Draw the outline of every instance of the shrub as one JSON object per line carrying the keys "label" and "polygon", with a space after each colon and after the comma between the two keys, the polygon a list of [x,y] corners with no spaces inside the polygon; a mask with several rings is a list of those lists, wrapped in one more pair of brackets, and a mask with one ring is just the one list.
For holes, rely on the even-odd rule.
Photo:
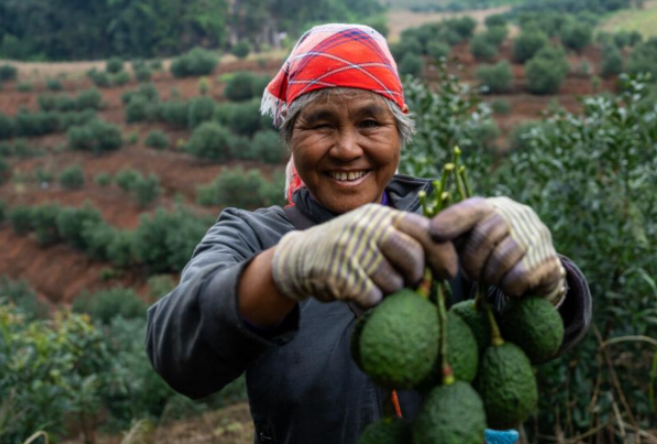
{"label": "shrub", "polygon": [[260,102],[257,98],[248,102],[236,103],[221,103],[217,105],[215,112],[215,118],[221,124],[229,128],[234,132],[240,135],[246,136],[250,136],[265,126],[263,124],[263,120],[259,112]]}
{"label": "shrub", "polygon": [[33,210],[31,207],[23,206],[17,206],[8,211],[7,218],[14,232],[19,235],[24,235],[33,230]]}
{"label": "shrub", "polygon": [[133,169],[123,169],[116,173],[114,179],[115,183],[119,186],[119,188],[126,192],[132,191],[136,182],[143,178],[140,172]]}
{"label": "shrub", "polygon": [[150,62],[149,66],[152,70],[157,71],[162,71],[163,67],[163,65],[162,60],[158,59],[155,59]]}
{"label": "shrub", "polygon": [[124,62],[122,59],[117,57],[114,57],[109,59],[106,62],[106,71],[111,74],[116,74],[124,70]]}
{"label": "shrub", "polygon": [[231,53],[240,59],[245,59],[251,51],[251,46],[249,42],[245,40],[239,40],[231,49]]}
{"label": "shrub", "polygon": [[136,261],[133,250],[134,240],[134,233],[131,231],[121,230],[115,229],[109,243],[107,245],[107,260],[117,267],[126,268],[136,263]]}
{"label": "shrub", "polygon": [[481,85],[487,87],[487,91],[495,94],[508,92],[511,90],[513,82],[513,73],[508,60],[503,60],[494,65],[487,65],[479,67],[476,72],[476,75]]}
{"label": "shrub", "polygon": [[111,86],[111,83],[109,74],[103,71],[98,71],[94,68],[87,72],[87,76],[92,82],[96,86],[101,88],[105,88]]}
{"label": "shrub", "polygon": [[27,320],[33,320],[46,317],[48,313],[48,307],[38,299],[36,294],[31,290],[27,281],[23,280],[13,280],[4,275],[0,275],[0,302],[6,306],[8,302],[15,305],[16,307]]}
{"label": "shrub", "polygon": [[87,204],[79,208],[70,207],[62,209],[58,214],[56,220],[57,230],[62,238],[73,247],[83,251],[88,247],[87,240],[83,234],[85,226],[92,224],[100,224],[103,220],[102,216],[99,211]]}
{"label": "shrub", "polygon": [[165,274],[151,276],[147,280],[147,284],[149,288],[149,292],[151,300],[157,300],[169,293],[176,287],[177,283],[169,274]]}
{"label": "shrub", "polygon": [[56,116],[59,118],[59,128],[57,129],[64,131],[74,126],[79,126],[84,125],[91,122],[96,119],[96,114],[94,110],[85,110],[80,112],[74,112],[60,113]]}
{"label": "shrub", "polygon": [[123,86],[129,83],[131,79],[129,73],[125,71],[120,71],[119,73],[112,75],[111,80],[111,84],[119,86]]}
{"label": "shrub", "polygon": [[170,142],[168,136],[162,131],[157,130],[149,133],[146,138],[144,144],[150,148],[159,149],[166,149],[170,147]]}
{"label": "shrub", "polygon": [[16,80],[18,71],[16,67],[11,65],[0,65],[0,83],[4,81]]}
{"label": "shrub", "polygon": [[525,77],[527,81],[527,86],[529,91],[535,94],[554,94],[558,92],[560,86],[568,71],[568,66],[563,49],[551,47],[546,47],[527,63],[525,67]]}
{"label": "shrub", "polygon": [[264,130],[256,133],[251,142],[253,146],[253,150],[257,157],[264,162],[272,164],[278,164],[287,161],[289,157],[289,151],[281,141],[277,132],[270,130]]}
{"label": "shrub", "polygon": [[152,77],[152,71],[148,68],[144,66],[143,66],[134,70],[135,77],[138,82],[150,82],[150,81]]}
{"label": "shrub", "polygon": [[80,150],[91,151],[95,154],[99,154],[106,151],[118,150],[122,144],[122,138],[120,128],[116,125],[98,120],[94,120],[84,125],[73,127],[67,133],[70,148],[74,150]]}
{"label": "shrub", "polygon": [[84,294],[74,299],[73,304],[73,311],[79,313],[86,313],[90,315],[92,319],[101,323],[107,325],[116,317],[121,317],[125,319],[145,318],[147,306],[132,289],[119,287],[108,290],[104,290],[93,294]]}
{"label": "shrub", "polygon": [[263,202],[260,193],[264,183],[259,171],[255,170],[251,170],[247,173],[240,167],[236,169],[224,172],[217,176],[215,181],[207,185],[202,185],[197,188],[197,202],[202,205],[217,205],[244,208],[255,208],[263,206]]}
{"label": "shrub", "polygon": [[531,30],[529,31],[524,31],[515,39],[514,43],[513,52],[515,60],[520,63],[524,63],[533,57],[536,53],[549,44],[547,36],[539,31]]}
{"label": "shrub", "polygon": [[108,260],[108,247],[113,241],[116,234],[116,230],[104,221],[85,221],[82,226],[81,236],[85,245],[86,245],[85,252],[88,257],[98,260]]}
{"label": "shrub", "polygon": [[195,48],[186,54],[174,59],[171,64],[171,72],[174,77],[180,78],[185,77],[207,75],[211,74],[218,62],[218,58],[213,53],[201,48]]}
{"label": "shrub", "polygon": [[215,102],[211,97],[201,96],[190,101],[189,106],[188,123],[191,130],[197,127],[202,123],[212,120],[215,110]]}
{"label": "shrub", "polygon": [[128,104],[125,108],[125,119],[126,123],[133,123],[153,120],[157,111],[157,106],[142,96],[136,96],[131,98]]}
{"label": "shrub", "polygon": [[497,26],[490,28],[483,34],[490,43],[496,46],[500,46],[504,42],[508,35],[508,28],[505,26]]}
{"label": "shrub", "polygon": [[89,109],[98,110],[102,107],[102,95],[99,90],[95,89],[89,89],[79,93],[75,100],[75,108],[78,110],[85,110]]}
{"label": "shrub", "polygon": [[399,42],[390,46],[391,53],[395,60],[399,61],[407,54],[412,54],[419,55],[423,54],[424,50],[423,45],[417,38],[413,37],[403,37]]}
{"label": "shrub", "polygon": [[188,103],[181,100],[174,100],[170,101],[164,102],[159,105],[158,114],[161,120],[175,128],[187,128],[188,124],[188,110],[189,106]]}
{"label": "shrub", "polygon": [[505,15],[501,14],[494,14],[496,15],[491,15],[487,17],[486,16],[485,23],[486,27],[490,29],[491,28],[498,27],[503,26],[501,27],[506,27],[507,23],[507,19]]}
{"label": "shrub", "polygon": [[200,95],[205,96],[209,91],[211,87],[211,81],[206,77],[201,77],[198,82],[197,85],[197,89]]}
{"label": "shrub", "polygon": [[524,122],[513,127],[509,137],[509,149],[513,151],[522,150],[527,150],[531,149],[531,141],[533,137],[531,134],[534,129],[540,127],[541,123],[532,121],[533,122]]}
{"label": "shrub", "polygon": [[[38,183],[41,184],[47,184],[53,181],[54,176],[52,172],[39,168],[37,168],[34,173],[35,178]],[[1,173],[1,169],[0,167],[0,171]]]}
{"label": "shrub", "polygon": [[79,189],[83,187],[85,182],[84,173],[80,165],[74,165],[64,169],[59,177],[59,182],[62,187],[69,190]]}
{"label": "shrub", "polygon": [[16,135],[20,137],[35,137],[53,133],[57,131],[60,125],[58,115],[52,112],[31,113],[21,109],[15,117]]}
{"label": "shrub", "polygon": [[231,101],[244,101],[249,100],[256,96],[254,89],[254,85],[256,76],[249,72],[236,72],[230,77],[225,86],[224,93],[225,98]]}
{"label": "shrub", "polygon": [[505,115],[509,114],[511,110],[511,106],[509,102],[506,100],[495,100],[491,102],[491,110],[492,108],[494,114],[499,115]]}
{"label": "shrub", "polygon": [[102,187],[106,187],[112,183],[112,178],[111,174],[105,172],[97,174],[94,178],[94,182],[98,185]]}
{"label": "shrub", "polygon": [[60,80],[56,79],[49,78],[46,82],[46,88],[51,91],[60,91],[64,88]]}
{"label": "shrub", "polygon": [[427,53],[432,59],[437,60],[443,58],[448,58],[451,52],[450,46],[445,43],[438,41],[432,41],[427,44]]}
{"label": "shrub", "polygon": [[136,97],[140,97],[150,102],[158,102],[160,98],[159,93],[157,89],[153,83],[147,83],[141,85],[136,89],[124,92],[121,97],[122,102],[127,105]]}
{"label": "shrub", "polygon": [[563,45],[568,48],[576,51],[580,51],[590,44],[592,40],[593,29],[590,25],[576,21],[571,21],[562,28],[560,39]]}
{"label": "shrub", "polygon": [[657,63],[654,62],[657,60],[657,45],[652,46],[646,42],[635,47],[630,56],[627,66],[627,72],[636,75],[643,73],[650,73],[653,80],[657,79]]}
{"label": "shrub", "polygon": [[422,75],[424,69],[424,65],[423,61],[420,56],[415,54],[410,53],[405,55],[404,55],[399,64],[398,69],[400,75],[412,75],[418,77]]}
{"label": "shrub", "polygon": [[470,45],[470,51],[474,57],[478,61],[484,61],[493,59],[497,55],[498,51],[494,44],[490,42],[486,34],[484,33],[475,35],[471,40]]}
{"label": "shrub", "polygon": [[14,119],[6,115],[0,113],[0,140],[9,139],[13,137],[16,131],[16,125]]}
{"label": "shrub", "polygon": [[132,185],[132,192],[139,206],[143,208],[147,206],[155,200],[159,195],[161,191],[159,184],[159,178],[155,175],[151,174],[148,178],[139,177]]}
{"label": "shrub", "polygon": [[60,240],[60,235],[57,226],[57,218],[61,210],[60,204],[44,204],[33,207],[32,216],[32,226],[35,232],[36,238],[39,244],[44,245],[50,245]]}
{"label": "shrub", "polygon": [[231,150],[232,134],[228,129],[214,122],[205,122],[198,127],[193,133],[185,148],[190,153],[197,157],[219,162],[228,160],[231,155]]}
{"label": "shrub", "polygon": [[447,20],[445,24],[447,27],[457,33],[461,38],[463,40],[469,39],[472,36],[477,25],[477,21],[471,17],[465,16],[460,18]]}
{"label": "shrub", "polygon": [[615,47],[606,47],[602,52],[601,75],[604,78],[609,78],[613,76],[617,75],[623,72],[624,62],[621,52]]}

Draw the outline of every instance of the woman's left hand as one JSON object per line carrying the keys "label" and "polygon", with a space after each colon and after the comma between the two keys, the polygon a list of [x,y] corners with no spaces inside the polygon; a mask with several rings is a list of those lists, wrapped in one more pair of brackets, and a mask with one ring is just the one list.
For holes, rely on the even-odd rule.
{"label": "woman's left hand", "polygon": [[559,303],[565,293],[565,271],[552,243],[551,233],[531,208],[504,197],[489,198],[473,197],[445,209],[432,219],[430,226],[430,234],[437,242],[454,241],[457,247],[462,268],[471,279],[498,286],[508,296],[521,296],[529,292],[546,297],[555,304]]}

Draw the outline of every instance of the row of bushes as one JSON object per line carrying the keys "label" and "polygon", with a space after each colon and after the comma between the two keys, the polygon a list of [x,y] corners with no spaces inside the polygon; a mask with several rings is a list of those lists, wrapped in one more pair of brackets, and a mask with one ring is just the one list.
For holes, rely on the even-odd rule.
{"label": "row of bushes", "polygon": [[121,169],[113,178],[110,174],[105,173],[96,177],[96,182],[102,186],[108,186],[113,180],[120,189],[127,193],[131,194],[140,207],[144,208],[157,199],[161,192],[159,179],[157,175],[151,174],[145,178],[139,171],[131,169]]}
{"label": "row of bushes", "polygon": [[38,100],[41,111],[58,111],[60,112],[89,110],[99,110],[102,106],[102,94],[96,89],[90,89],[79,93],[75,98],[67,95],[53,95],[49,94],[43,95],[39,95]]}
{"label": "row of bushes", "polygon": [[252,209],[274,205],[284,205],[284,176],[275,174],[274,181],[270,183],[264,179],[258,170],[252,170],[245,172],[241,167],[233,170],[223,172],[211,183],[198,186],[196,195],[197,203],[204,206],[221,205]]}
{"label": "row of bushes", "polygon": [[105,222],[99,211],[87,204],[79,208],[63,207],[58,204],[46,204],[34,206],[17,206],[7,211],[7,219],[15,232],[21,236],[33,232],[38,242],[44,246],[59,242],[65,242],[75,248],[85,252],[91,258],[109,262],[118,267],[145,266],[149,273],[180,272],[191,256],[193,250],[214,220],[212,217],[200,217],[187,208],[179,207],[170,213],[160,208],[153,215],[142,215],[138,228],[133,231],[116,229]]}
{"label": "row of bushes", "polygon": [[36,137],[61,132],[75,126],[87,124],[96,118],[96,114],[94,110],[88,109],[83,111],[56,112],[52,111],[42,112],[29,112],[25,110],[21,110],[13,117],[2,114],[0,114],[0,140],[16,137]]}
{"label": "row of bushes", "polygon": [[120,128],[116,125],[96,119],[94,119],[82,125],[71,127],[67,133],[69,148],[74,150],[85,151],[90,151],[95,154],[100,154],[104,152],[117,150],[122,147],[123,142]]}

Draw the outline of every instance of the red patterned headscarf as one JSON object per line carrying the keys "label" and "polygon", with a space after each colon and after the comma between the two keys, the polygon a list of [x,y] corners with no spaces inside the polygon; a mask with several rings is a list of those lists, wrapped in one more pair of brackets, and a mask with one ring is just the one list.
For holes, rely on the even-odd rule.
{"label": "red patterned headscarf", "polygon": [[[397,104],[401,110],[404,106],[403,91],[396,64],[390,52],[385,38],[375,30],[367,26],[346,24],[328,24],[314,27],[305,33],[297,43],[279,72],[265,89],[261,107],[262,113],[273,116],[275,125],[279,126],[282,122],[281,114],[299,96],[320,89],[335,87],[344,87],[368,90],[381,95]],[[292,194],[299,188],[304,186],[297,172],[292,158],[286,172],[286,197],[292,204]]]}

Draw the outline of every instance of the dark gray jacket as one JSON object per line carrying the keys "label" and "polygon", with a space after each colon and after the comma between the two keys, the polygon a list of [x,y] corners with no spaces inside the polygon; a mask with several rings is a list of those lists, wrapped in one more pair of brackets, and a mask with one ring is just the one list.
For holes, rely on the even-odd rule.
{"label": "dark gray jacket", "polygon": [[[190,398],[197,399],[214,393],[245,372],[251,411],[256,429],[256,442],[264,444],[355,443],[364,426],[381,416],[383,394],[354,364],[350,355],[350,338],[356,318],[350,307],[343,303],[322,303],[311,298],[298,304],[282,324],[272,331],[259,332],[246,325],[240,317],[237,304],[237,286],[243,269],[256,254],[277,244],[283,235],[295,228],[281,207],[276,206],[252,212],[230,208],[224,210],[198,246],[182,274],[180,285],[148,310],[147,351],[153,366],[171,387]],[[564,258],[570,290],[560,310],[566,326],[565,350],[579,342],[588,329],[591,316],[591,299],[585,279],[575,265]],[[389,203],[393,208],[415,212],[419,211],[417,192],[421,190],[431,191],[430,181],[395,175],[387,189]],[[336,216],[310,199],[307,190],[303,189],[294,196],[297,208],[314,223],[322,223]],[[420,397],[411,391],[399,394],[404,417],[413,417],[420,403]],[[473,296],[473,287],[466,279],[459,277],[450,282],[456,301]]]}

